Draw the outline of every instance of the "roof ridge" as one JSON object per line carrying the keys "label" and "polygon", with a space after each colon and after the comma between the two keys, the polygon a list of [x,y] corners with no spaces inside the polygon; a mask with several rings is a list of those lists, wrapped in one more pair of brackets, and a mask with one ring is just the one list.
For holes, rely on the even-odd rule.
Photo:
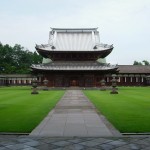
{"label": "roof ridge", "polygon": [[55,28],[49,27],[53,30],[97,30],[98,28],[99,27],[95,28]]}

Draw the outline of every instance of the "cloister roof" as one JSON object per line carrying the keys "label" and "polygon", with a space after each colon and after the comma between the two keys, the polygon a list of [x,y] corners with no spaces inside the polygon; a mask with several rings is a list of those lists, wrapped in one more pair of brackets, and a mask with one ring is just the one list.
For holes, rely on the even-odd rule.
{"label": "cloister roof", "polygon": [[140,74],[145,73],[147,74],[150,73],[150,66],[138,65],[118,65],[119,74],[120,73],[124,74],[127,73],[125,74],[129,73],[127,74],[132,73],[136,73]]}

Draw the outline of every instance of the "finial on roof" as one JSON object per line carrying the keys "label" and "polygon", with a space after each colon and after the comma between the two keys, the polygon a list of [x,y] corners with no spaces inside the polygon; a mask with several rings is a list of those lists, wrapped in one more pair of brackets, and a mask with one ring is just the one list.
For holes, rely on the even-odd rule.
{"label": "finial on roof", "polygon": [[50,47],[53,49],[55,49],[55,46]]}
{"label": "finial on roof", "polygon": [[93,49],[97,49],[97,48],[96,44],[93,48]]}

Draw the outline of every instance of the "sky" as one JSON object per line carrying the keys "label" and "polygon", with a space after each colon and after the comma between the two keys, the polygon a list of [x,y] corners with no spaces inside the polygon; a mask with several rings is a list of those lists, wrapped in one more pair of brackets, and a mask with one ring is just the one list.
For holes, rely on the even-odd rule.
{"label": "sky", "polygon": [[134,61],[141,61],[146,60],[150,61],[150,45],[149,47],[150,39],[150,0],[1,0],[0,3],[1,4],[0,11],[0,40],[2,44],[8,44],[12,46],[19,44],[24,47],[31,51],[35,51],[35,44],[47,44],[48,42],[50,27],[57,28],[93,28],[97,27],[100,33],[100,37],[101,43],[109,44],[113,44],[114,48],[111,54],[107,58],[107,62],[112,64],[127,65],[132,65]]}

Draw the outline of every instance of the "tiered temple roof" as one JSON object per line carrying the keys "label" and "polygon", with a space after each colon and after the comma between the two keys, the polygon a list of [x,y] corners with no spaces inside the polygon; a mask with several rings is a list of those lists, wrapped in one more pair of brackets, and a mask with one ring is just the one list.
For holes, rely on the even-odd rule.
{"label": "tiered temple roof", "polygon": [[[49,43],[47,44],[36,45],[36,49],[43,57],[52,59],[53,60],[63,60],[67,61],[70,57],[70,60],[86,60],[82,58],[84,57],[88,60],[96,60],[99,58],[104,58],[111,53],[112,49],[113,49],[113,45],[104,44],[100,43],[99,33],[96,28],[72,29],[66,29],[56,28],[52,28],[52,31],[50,31],[49,38]],[[67,60],[66,58],[67,56]]]}
{"label": "tiered temple roof", "polygon": [[113,46],[112,45],[104,44],[100,43],[100,40],[99,33],[97,30],[97,28],[92,28],[76,29],[78,28],[72,29],[66,29],[56,28],[52,28],[52,31],[50,31],[49,38],[49,44],[43,45],[36,45],[36,48],[39,49],[47,50],[62,51],[101,51],[113,48]]}
{"label": "tiered temple roof", "polygon": [[52,29],[49,34],[49,40],[48,44],[44,45],[45,44],[37,45],[35,47],[39,54],[43,56],[44,58],[48,58],[54,61],[47,64],[32,65],[31,68],[34,70],[104,70],[117,70],[117,65],[103,64],[96,61],[100,58],[104,58],[108,55],[110,54],[113,49],[113,45],[104,44],[100,43],[100,39],[99,34],[97,28],[50,28]]}

